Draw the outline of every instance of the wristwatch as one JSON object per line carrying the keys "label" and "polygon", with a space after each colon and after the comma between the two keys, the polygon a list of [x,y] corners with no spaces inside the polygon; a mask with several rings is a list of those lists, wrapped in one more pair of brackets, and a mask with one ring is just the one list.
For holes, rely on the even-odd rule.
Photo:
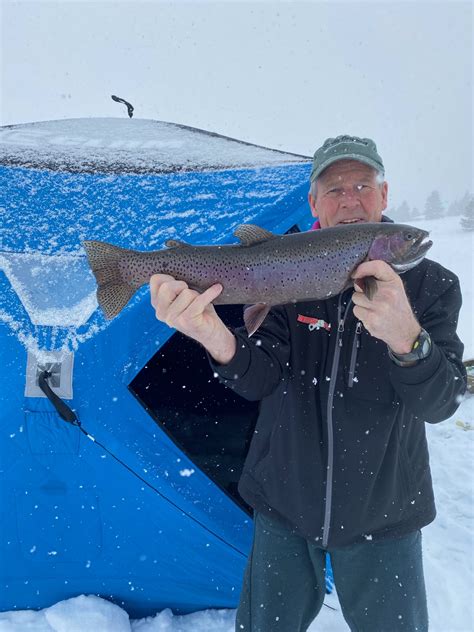
{"label": "wristwatch", "polygon": [[432,343],[431,338],[428,332],[422,328],[420,333],[414,343],[411,351],[405,354],[398,354],[394,352],[388,346],[388,352],[392,361],[399,366],[404,367],[412,366],[420,360],[427,358],[430,355],[432,347]]}

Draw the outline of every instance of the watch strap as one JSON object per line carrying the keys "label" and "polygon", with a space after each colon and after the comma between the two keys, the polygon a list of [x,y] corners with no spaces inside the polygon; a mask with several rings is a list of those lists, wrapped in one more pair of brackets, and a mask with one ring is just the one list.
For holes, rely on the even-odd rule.
{"label": "watch strap", "polygon": [[389,356],[393,362],[399,366],[406,367],[413,366],[420,360],[427,358],[430,354],[432,345],[431,338],[428,332],[422,328],[420,333],[414,343],[411,352],[404,354],[398,354],[394,352],[388,347]]}

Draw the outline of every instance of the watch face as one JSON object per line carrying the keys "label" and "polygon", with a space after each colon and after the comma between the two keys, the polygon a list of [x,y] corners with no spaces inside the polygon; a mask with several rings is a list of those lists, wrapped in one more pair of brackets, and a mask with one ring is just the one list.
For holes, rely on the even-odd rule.
{"label": "watch face", "polygon": [[417,354],[420,358],[424,358],[428,356],[430,352],[431,348],[431,340],[429,335],[426,331],[422,329],[419,338],[418,342],[419,342],[417,350]]}

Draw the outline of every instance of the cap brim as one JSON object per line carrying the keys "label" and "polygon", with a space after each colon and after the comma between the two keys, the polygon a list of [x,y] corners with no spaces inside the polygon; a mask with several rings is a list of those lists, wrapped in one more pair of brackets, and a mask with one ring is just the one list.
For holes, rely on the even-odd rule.
{"label": "cap brim", "polygon": [[333,156],[329,158],[323,163],[319,166],[317,170],[311,173],[310,180],[312,182],[328,167],[332,164],[339,161],[344,160],[354,160],[360,162],[369,166],[373,168],[377,171],[384,173],[384,170],[379,163],[365,156],[361,156],[360,154],[345,154],[342,156]]}

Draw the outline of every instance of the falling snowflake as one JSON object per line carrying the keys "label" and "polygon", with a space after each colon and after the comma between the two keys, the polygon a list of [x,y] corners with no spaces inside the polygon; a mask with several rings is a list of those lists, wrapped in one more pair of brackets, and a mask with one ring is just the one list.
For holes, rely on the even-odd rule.
{"label": "falling snowflake", "polygon": [[186,469],[188,468],[179,471],[180,475],[184,477],[190,477],[196,471],[193,469]]}

